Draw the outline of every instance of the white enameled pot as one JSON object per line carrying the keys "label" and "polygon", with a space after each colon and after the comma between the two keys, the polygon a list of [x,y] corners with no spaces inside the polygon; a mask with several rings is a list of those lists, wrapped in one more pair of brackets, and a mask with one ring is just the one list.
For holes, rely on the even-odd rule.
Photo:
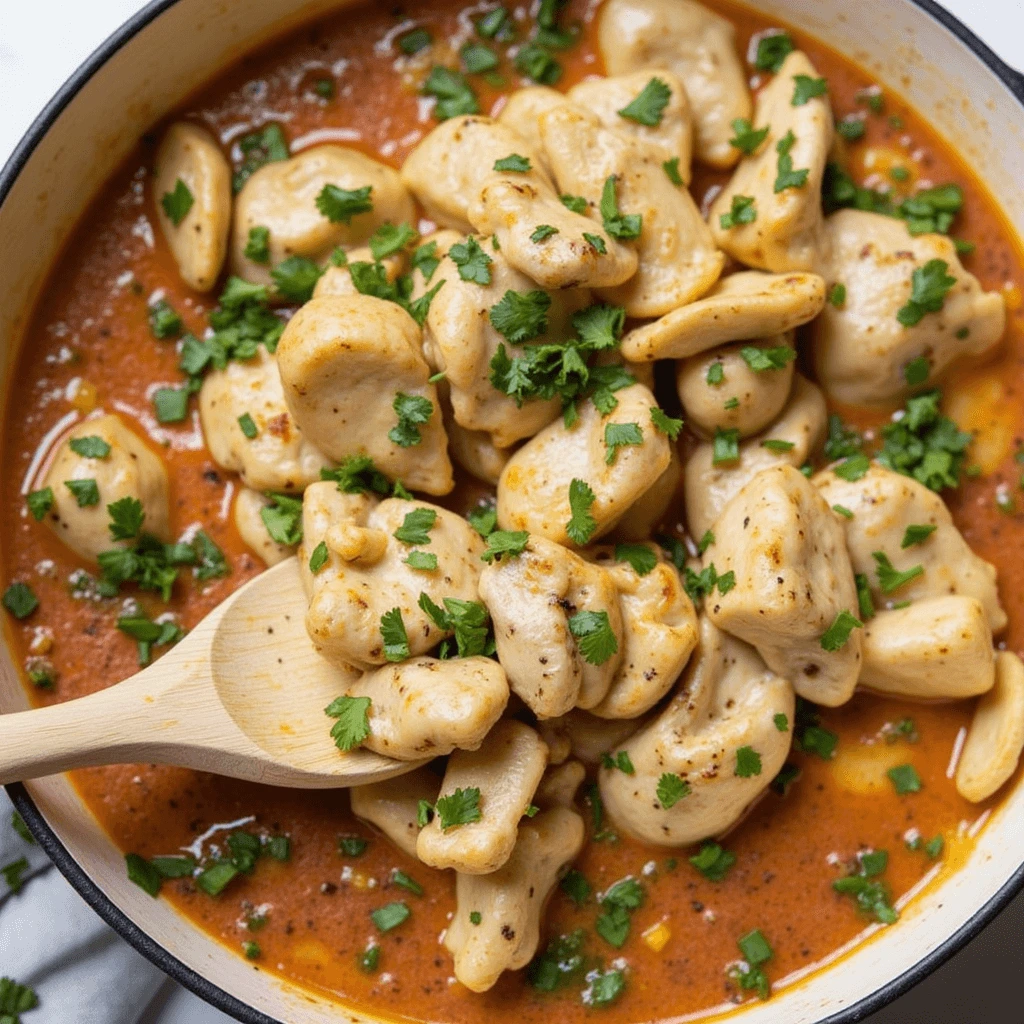
{"label": "white enameled pot", "polygon": [[[0,175],[0,363],[5,393],[19,337],[49,268],[86,205],[143,132],[234,59],[275,34],[322,13],[350,5],[341,0],[155,0],[111,37],[68,81],[35,122]],[[1024,78],[1004,65],[962,25],[930,0],[759,0],[759,9],[822,39],[866,68],[880,83],[902,94],[947,137],[982,176],[1019,235],[1024,229]],[[12,798],[52,860],[96,911],[141,952],[190,989],[247,1024],[314,1024],[373,1020],[262,973],[188,924],[164,902],[153,900],[126,879],[123,860],[63,776],[10,787]],[[960,870],[927,877],[895,928],[879,928],[827,967],[815,969],[777,992],[768,1004],[754,1003],[737,1015],[746,1024],[852,1024],[919,981],[981,929],[1024,884],[1024,787],[1017,787],[985,824],[972,857]],[[22,710],[27,702],[5,646],[0,655],[0,712]]]}

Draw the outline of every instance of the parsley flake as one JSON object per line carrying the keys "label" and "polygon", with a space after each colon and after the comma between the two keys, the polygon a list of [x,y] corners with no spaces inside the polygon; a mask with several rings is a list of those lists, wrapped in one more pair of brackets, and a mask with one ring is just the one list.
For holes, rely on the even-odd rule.
{"label": "parsley flake", "polygon": [[622,240],[639,238],[642,227],[642,216],[638,214],[631,214],[625,215],[620,213],[616,192],[617,176],[613,175],[607,178],[604,184],[600,204],[600,211],[605,229],[612,237]]}
{"label": "parsley flake", "polygon": [[620,116],[645,126],[654,127],[660,125],[664,111],[671,98],[671,89],[663,80],[654,77],[647,83],[642,91],[625,107],[617,111]]}
{"label": "parsley flake", "polygon": [[571,633],[576,638],[579,651],[584,660],[593,665],[603,665],[619,651],[619,644],[610,624],[608,613],[602,610],[598,612],[592,611],[577,612],[568,619],[568,625]]}
{"label": "parsley flake", "polygon": [[825,78],[813,78],[802,74],[793,76],[795,89],[790,104],[795,107],[804,105],[814,98],[826,95],[828,91],[828,84]]}
{"label": "parsley flake", "polygon": [[641,543],[622,543],[615,546],[615,561],[626,561],[639,576],[645,576],[652,572],[658,563],[657,554],[649,544]]}
{"label": "parsley flake", "polygon": [[922,266],[914,269],[911,279],[911,294],[908,303],[899,309],[896,316],[901,325],[908,328],[917,325],[927,313],[934,313],[941,310],[948,292],[956,285],[958,279],[948,274],[949,265],[941,259],[931,259]]}
{"label": "parsley flake", "polygon": [[690,864],[707,879],[713,882],[721,882],[736,862],[737,858],[734,853],[725,849],[713,841],[705,841],[697,854],[688,858]]}
{"label": "parsley flake", "polygon": [[732,120],[731,125],[735,134],[729,144],[746,155],[753,155],[760,147],[770,132],[770,126],[766,126],[762,129],[754,130],[749,119],[742,118]]}
{"label": "parsley flake", "polygon": [[663,162],[662,167],[670,181],[677,186],[682,186],[684,182],[679,169],[680,158],[674,157]]}
{"label": "parsley flake", "polygon": [[435,805],[435,809],[442,831],[481,820],[482,814],[480,807],[480,790],[475,787],[463,789],[458,787],[453,793],[438,798]]}
{"label": "parsley flake", "polygon": [[727,213],[720,215],[719,220],[721,229],[728,230],[738,225],[750,224],[756,221],[757,215],[754,196],[732,195],[731,208]]}
{"label": "parsley flake", "polygon": [[790,36],[784,32],[775,32],[761,37],[758,42],[754,64],[758,70],[767,71],[777,74],[780,70],[786,58],[796,48]]}
{"label": "parsley flake", "polygon": [[761,755],[750,746],[741,746],[736,752],[735,776],[742,778],[747,778],[760,775],[762,770],[762,764]]}
{"label": "parsley flake", "polygon": [[597,528],[597,523],[590,511],[596,499],[594,492],[586,482],[575,477],[571,482],[568,493],[571,517],[566,526],[566,532],[570,540],[578,546],[584,546],[589,542]]}
{"label": "parsley flake", "polygon": [[394,531],[393,536],[400,541],[411,546],[426,545],[430,544],[429,532],[436,523],[438,516],[436,510],[423,507],[418,507],[407,513],[404,518],[402,525]]}
{"label": "parsley flake", "polygon": [[832,624],[822,635],[820,639],[820,645],[825,651],[836,652],[846,645],[854,628],[863,628],[863,622],[844,609],[839,612]]}
{"label": "parsley flake", "polygon": [[505,172],[526,173],[532,170],[532,166],[529,159],[519,154],[513,153],[506,157],[497,160],[494,165],[493,169],[498,172]]}
{"label": "parsley flake", "polygon": [[666,772],[661,775],[656,787],[656,795],[659,802],[664,809],[669,809],[690,793],[690,786],[688,782],[681,778],[678,774]]}
{"label": "parsley flake", "polygon": [[178,227],[188,214],[194,203],[194,196],[186,183],[179,176],[172,191],[164,193],[161,199],[161,205],[165,214],[175,227]]}
{"label": "parsley flake", "polygon": [[887,554],[881,551],[872,552],[872,557],[876,563],[880,589],[886,594],[891,594],[924,573],[924,567],[920,564],[902,572],[895,569]]}
{"label": "parsley flake", "polygon": [[791,188],[799,188],[806,185],[809,174],[809,169],[794,170],[791,151],[796,141],[794,134],[791,129],[775,146],[778,154],[777,175],[774,185],[774,190],[776,194]]}
{"label": "parsley flake", "polygon": [[604,438],[606,449],[605,462],[610,465],[615,462],[618,449],[625,446],[641,446],[643,442],[643,435],[640,426],[634,422],[621,424],[617,423],[609,423],[605,425]]}
{"label": "parsley flake", "polygon": [[388,222],[380,225],[371,236],[368,244],[375,261],[380,261],[404,250],[419,238],[419,233],[407,223],[402,223],[396,226]]}

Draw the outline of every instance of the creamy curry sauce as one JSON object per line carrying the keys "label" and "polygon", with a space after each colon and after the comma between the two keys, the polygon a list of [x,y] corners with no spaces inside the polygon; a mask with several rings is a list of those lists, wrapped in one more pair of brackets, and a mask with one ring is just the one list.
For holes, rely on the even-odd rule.
{"label": "creamy curry sauce", "polygon": [[[557,888],[546,915],[541,950],[550,938],[583,927],[588,965],[627,964],[625,992],[612,1007],[584,1007],[579,979],[552,995],[536,991],[523,971],[506,975],[485,995],[474,995],[453,982],[450,956],[438,940],[454,907],[454,876],[415,863],[350,815],[346,794],[279,791],[174,768],[137,765],[84,770],[72,776],[81,794],[118,847],[147,856],[178,853],[205,834],[207,851],[227,834],[212,829],[228,823],[290,836],[290,861],[267,858],[213,899],[187,879],[163,884],[163,896],[199,927],[237,951],[253,940],[261,950],[253,965],[372,1011],[400,1018],[460,1021],[574,1021],[599,1013],[611,1022],[644,1021],[697,1013],[747,998],[726,976],[740,936],[759,927],[775,949],[767,970],[774,984],[827,958],[871,924],[830,885],[859,849],[888,850],[886,879],[897,899],[933,873],[957,868],[994,801],[975,806],[958,797],[948,770],[958,736],[970,721],[972,703],[920,704],[860,695],[840,710],[822,712],[822,724],[840,737],[833,761],[794,751],[789,759],[802,773],[783,798],[771,791],[721,844],[736,855],[736,865],[720,883],[707,880],[688,863],[689,849],[670,855],[627,838],[587,843],[576,865],[598,892],[629,873],[641,879],[647,894],[624,948],[615,951],[594,934],[595,903],[578,908]],[[180,383],[175,344],[152,338],[146,302],[159,291],[199,336],[215,299],[188,291],[157,227],[150,171],[158,129],[146,137],[93,203],[43,289],[12,376],[3,443],[3,578],[29,580],[41,603],[32,618],[8,627],[18,656],[46,655],[59,674],[54,689],[31,689],[38,705],[67,700],[112,684],[137,670],[136,644],[113,627],[123,600],[95,601],[72,597],[69,577],[84,565],[26,513],[23,492],[56,427],[99,408],[117,412],[149,439],[170,473],[172,534],[201,523],[231,563],[231,575],[202,584],[183,572],[168,606],[149,593],[138,598],[153,617],[169,608],[186,630],[263,566],[239,538],[229,510],[238,482],[211,463],[194,410],[185,424],[162,427],[153,418],[151,396],[156,387]],[[1020,308],[1024,274],[1014,236],[982,183],[940,137],[896,96],[886,93],[884,113],[868,116],[866,137],[848,147],[852,172],[861,183],[878,184],[894,163],[933,183],[957,181],[967,196],[954,233],[978,246],[963,262],[987,290],[1004,289],[1009,312],[1005,342],[992,362],[943,380],[946,411],[978,436],[969,459],[984,471],[945,497],[972,549],[998,566],[1001,598],[1011,620],[999,646],[1024,651],[1023,520],[998,506],[1008,495],[1024,508],[1019,490],[1024,339]],[[419,77],[394,70],[395,53],[377,47],[411,19],[441,40],[481,9],[443,0],[345,12],[304,28],[240,61],[187,104],[181,114],[212,129],[229,155],[239,136],[271,119],[282,125],[294,152],[317,142],[340,141],[396,166],[433,124],[416,91]],[[855,94],[872,84],[867,74],[810,37],[791,32],[827,80],[837,118],[860,108]],[[579,44],[562,54],[561,89],[602,68],[593,35],[596,3],[572,0],[562,19],[584,25]],[[754,34],[774,25],[746,8],[710,3],[736,23],[741,54]],[[369,919],[372,909],[403,898],[413,913],[403,926],[380,936]],[[902,762],[916,766],[922,791],[898,797],[884,771]],[[483,488],[464,482],[446,502],[465,511]],[[698,199],[728,177],[698,168],[693,188]],[[473,77],[485,113],[502,104],[501,91]],[[911,717],[918,739],[886,742],[885,731]],[[943,836],[944,851],[934,859],[905,841]],[[363,836],[369,845],[355,858],[339,852],[340,836]],[[382,950],[376,971],[361,970],[358,957],[372,941]],[[419,897],[390,881],[396,867],[422,884]],[[843,415],[867,429],[886,417],[848,408]],[[431,60],[455,66],[458,56],[439,47]],[[335,83],[331,99],[314,91],[325,77]],[[520,83],[514,70],[502,67],[511,88]],[[266,918],[257,932],[246,925],[253,916]]]}

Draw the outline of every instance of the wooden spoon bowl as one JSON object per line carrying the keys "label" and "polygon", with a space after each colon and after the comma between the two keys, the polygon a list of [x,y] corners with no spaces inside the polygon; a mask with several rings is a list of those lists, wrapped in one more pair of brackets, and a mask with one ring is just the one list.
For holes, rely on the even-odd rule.
{"label": "wooden spoon bowl", "polygon": [[332,666],[316,652],[305,628],[306,599],[296,558],[290,558],[258,576],[214,609],[181,642],[152,665],[120,683],[86,697],[56,705],[0,717],[0,785],[82,767],[120,763],[165,763],[283,787],[320,789],[363,785],[410,771],[423,762],[402,762],[363,750],[340,752],[330,737],[331,722],[323,709],[353,681],[357,672]]}

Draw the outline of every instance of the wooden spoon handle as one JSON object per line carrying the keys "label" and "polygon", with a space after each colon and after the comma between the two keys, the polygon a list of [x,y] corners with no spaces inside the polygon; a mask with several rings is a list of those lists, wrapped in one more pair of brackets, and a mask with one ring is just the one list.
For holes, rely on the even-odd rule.
{"label": "wooden spoon handle", "polygon": [[158,702],[146,703],[142,688],[136,685],[136,678],[78,699],[42,708],[0,716],[0,784],[44,776],[79,767],[144,760],[161,728]]}

